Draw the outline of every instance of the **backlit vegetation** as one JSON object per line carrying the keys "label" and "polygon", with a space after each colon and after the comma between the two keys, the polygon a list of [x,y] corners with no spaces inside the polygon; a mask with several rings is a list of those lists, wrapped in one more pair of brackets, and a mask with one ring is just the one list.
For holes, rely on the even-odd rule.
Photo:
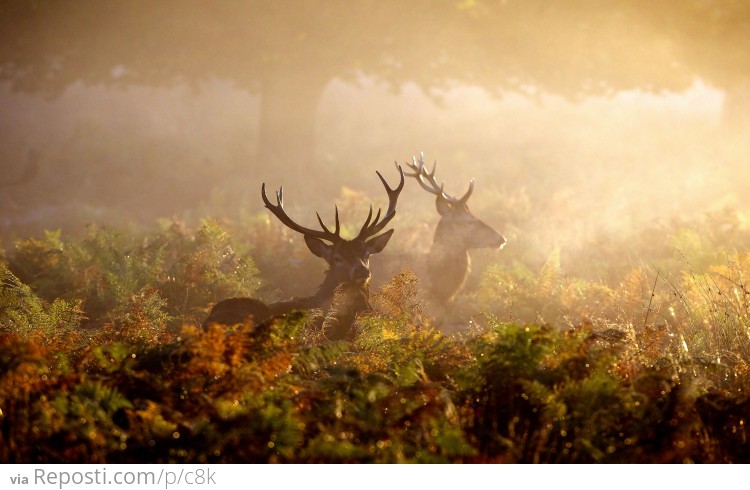
{"label": "backlit vegetation", "polygon": [[523,255],[530,248],[511,245],[500,254],[479,256],[476,276],[457,303],[457,318],[465,318],[462,333],[445,336],[434,329],[420,279],[406,269],[372,292],[373,311],[358,317],[352,342],[328,342],[322,311],[295,312],[267,326],[198,327],[214,302],[230,296],[278,297],[291,276],[304,283],[310,275],[298,262],[312,261],[301,247],[264,219],[250,218],[240,225],[206,221],[194,229],[172,222],[149,234],[92,227],[84,237],[69,237],[58,231],[17,241],[0,262],[0,461],[7,463],[66,462],[750,462],[747,426],[750,409],[750,240],[735,212],[633,234],[627,241],[596,239],[577,250],[553,248],[544,261]]}

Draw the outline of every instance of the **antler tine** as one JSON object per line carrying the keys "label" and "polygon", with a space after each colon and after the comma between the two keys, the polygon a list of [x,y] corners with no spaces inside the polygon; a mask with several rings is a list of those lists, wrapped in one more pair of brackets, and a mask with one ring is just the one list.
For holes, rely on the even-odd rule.
{"label": "antler tine", "polygon": [[271,211],[285,226],[304,235],[325,240],[331,242],[336,241],[340,239],[339,233],[340,229],[338,214],[338,210],[336,208],[336,227],[334,234],[323,224],[322,220],[318,214],[318,219],[324,231],[303,227],[292,220],[286,213],[283,207],[283,187],[280,187],[276,194],[277,204],[273,205],[266,195],[265,186],[265,182],[262,185],[262,197],[265,207]]}
{"label": "antler tine", "polygon": [[[420,156],[420,161],[421,165],[417,163],[416,157],[412,157],[412,163],[405,162],[407,166],[415,172],[414,174],[405,174],[406,176],[411,177],[416,177],[421,174],[423,163],[422,156]],[[398,169],[400,166],[395,160],[394,163]]]}
{"label": "antler tine", "polygon": [[[405,180],[403,171],[400,165],[398,168],[400,177],[400,181],[398,186],[394,189],[391,189],[379,171],[376,171],[376,173],[380,179],[384,186],[388,195],[389,199],[389,206],[384,219],[395,212],[395,207],[399,196],[404,186]],[[376,216],[376,223],[378,218]]]}
{"label": "antler tine", "polygon": [[316,214],[319,223],[326,233],[336,236],[340,236],[340,226],[339,215],[337,206],[335,206],[335,232],[332,233],[325,224],[317,211]]}
{"label": "antler tine", "polygon": [[445,197],[447,197],[444,192],[444,183],[440,183],[439,187],[435,178],[436,168],[437,163],[435,160],[433,163],[432,171],[428,173],[424,167],[424,163],[422,160],[422,166],[423,170],[419,177],[421,184],[425,177],[434,190],[433,193],[437,194],[441,194]]}
{"label": "antler tine", "polygon": [[370,208],[370,212],[366,221],[361,229],[357,239],[364,240],[378,233],[392,220],[395,215],[395,210],[398,198],[403,188],[405,181],[403,169],[397,164],[400,176],[400,184],[395,188],[390,188],[380,172],[376,172],[385,188],[388,195],[389,201],[388,209],[384,215],[382,221],[380,221],[381,211],[379,208],[374,220],[370,225],[370,221],[372,214],[372,205]]}
{"label": "antler tine", "polygon": [[471,179],[467,192],[459,199],[452,196],[444,192],[444,183],[438,185],[435,178],[437,161],[433,163],[432,170],[428,172],[424,165],[423,153],[420,153],[419,159],[413,158],[413,163],[406,163],[416,173],[407,175],[411,177],[415,177],[419,183],[421,187],[431,193],[441,197],[446,200],[452,202],[466,204],[474,189],[474,178]]}
{"label": "antler tine", "polygon": [[[417,177],[421,174],[423,165],[423,160],[421,155],[418,164],[416,157],[412,157],[412,163],[406,162],[405,163],[410,169],[415,172],[412,174],[406,173],[405,175],[409,177]],[[398,169],[401,166],[395,160],[394,163]]]}
{"label": "antler tine", "polygon": [[474,187],[474,180],[473,177],[470,181],[469,187],[467,191],[459,200],[460,203],[465,204],[466,204],[473,191]]}
{"label": "antler tine", "polygon": [[370,206],[368,216],[365,222],[360,230],[359,235],[361,235],[363,231],[367,228],[372,218],[372,210],[373,212],[372,204],[370,204]]}
{"label": "antler tine", "polygon": [[[359,233],[358,236],[362,236],[366,237],[371,235],[372,233],[369,234],[365,232],[367,230],[372,218],[372,206],[371,204],[368,216]],[[373,225],[377,224],[381,214],[381,210],[379,208],[373,222],[372,220]],[[365,233],[365,235],[362,234]]]}
{"label": "antler tine", "polygon": [[444,198],[450,198],[443,191],[443,184],[438,184],[435,178],[436,168],[437,161],[434,161],[432,171],[428,171],[425,167],[423,153],[420,153],[419,160],[415,157],[412,158],[413,163],[406,163],[415,173],[406,175],[410,177],[415,177],[417,181],[423,189],[434,195],[442,196]]}

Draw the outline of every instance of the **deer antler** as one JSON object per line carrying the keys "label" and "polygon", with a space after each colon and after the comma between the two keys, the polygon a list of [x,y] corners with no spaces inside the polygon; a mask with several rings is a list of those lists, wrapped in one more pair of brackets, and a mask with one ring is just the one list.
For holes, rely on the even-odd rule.
{"label": "deer antler", "polygon": [[385,188],[388,195],[389,201],[388,209],[383,217],[382,221],[379,221],[381,213],[380,208],[371,224],[373,209],[371,204],[369,214],[356,239],[363,241],[377,234],[392,220],[395,215],[395,211],[396,205],[399,195],[403,188],[405,180],[402,168],[397,164],[400,176],[400,184],[394,189],[390,188],[380,172],[376,172]]}
{"label": "deer antler", "polygon": [[[264,182],[262,188],[262,198],[266,207],[287,227],[304,235],[332,242],[341,241],[338,207],[335,207],[335,228],[333,232],[327,227],[318,213],[316,215],[319,223],[323,230],[316,230],[299,225],[289,217],[283,207],[283,186],[276,193],[276,204],[271,203],[266,194]],[[364,241],[380,232],[392,219],[395,215],[395,209],[398,197],[404,185],[404,172],[397,164],[401,179],[399,184],[395,189],[391,189],[381,174],[376,172],[384,186],[389,198],[389,207],[380,222],[381,210],[379,209],[373,221],[372,219],[373,208],[370,206],[369,214],[356,239]]]}
{"label": "deer antler", "polygon": [[266,195],[265,188],[265,182],[262,185],[262,198],[266,207],[285,225],[291,229],[304,235],[332,242],[341,241],[339,216],[337,206],[335,209],[335,231],[331,232],[325,224],[318,213],[316,213],[317,218],[323,230],[316,230],[304,227],[293,221],[286,213],[283,207],[283,186],[276,193],[277,204],[275,205],[270,202]]}
{"label": "deer antler", "polygon": [[406,163],[415,173],[405,175],[416,178],[421,187],[432,194],[439,196],[441,198],[453,203],[459,203],[466,204],[473,191],[474,185],[474,178],[470,180],[469,188],[465,194],[459,199],[449,195],[444,192],[444,183],[438,184],[435,178],[436,166],[436,161],[433,165],[432,171],[428,171],[424,164],[423,152],[419,154],[419,159],[413,157],[413,163]]}

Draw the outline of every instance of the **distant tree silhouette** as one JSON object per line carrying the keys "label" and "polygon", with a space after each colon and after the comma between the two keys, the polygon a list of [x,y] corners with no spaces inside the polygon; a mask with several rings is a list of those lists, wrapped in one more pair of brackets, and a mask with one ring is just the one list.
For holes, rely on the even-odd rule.
{"label": "distant tree silhouette", "polygon": [[332,79],[354,80],[360,73],[385,82],[395,89],[410,81],[431,95],[456,84],[478,85],[494,95],[509,91],[554,93],[570,98],[636,88],[655,91],[685,89],[698,77],[724,90],[734,114],[747,114],[736,109],[747,102],[750,79],[750,5],[746,0],[703,1],[699,0],[574,0],[551,2],[544,0],[479,1],[297,0],[199,1],[195,0],[49,1],[5,0],[0,6],[0,80],[12,83],[13,89],[55,96],[72,83],[161,86],[180,83],[192,84],[216,78],[232,80],[238,87],[261,94],[260,145],[255,168],[264,173],[279,168],[298,170],[312,164],[315,110],[322,92]]}

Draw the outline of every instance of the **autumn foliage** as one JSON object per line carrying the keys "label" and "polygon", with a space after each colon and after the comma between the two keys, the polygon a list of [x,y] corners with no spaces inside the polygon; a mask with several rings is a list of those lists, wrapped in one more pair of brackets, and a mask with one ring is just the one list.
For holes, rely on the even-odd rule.
{"label": "autumn foliage", "polygon": [[[149,235],[92,228],[84,238],[65,238],[58,232],[17,241],[0,266],[0,461],[6,463],[57,462],[543,462],[749,462],[747,419],[750,409],[750,285],[750,254],[737,251],[699,256],[699,263],[656,255],[651,265],[621,263],[613,254],[597,281],[564,270],[565,257],[555,250],[540,267],[510,254],[490,263],[461,300],[458,313],[466,313],[463,331],[447,336],[436,329],[417,277],[406,269],[372,292],[373,311],[359,316],[351,342],[329,342],[325,335],[325,311],[296,312],[258,329],[249,325],[198,327],[214,302],[229,296],[271,296],[278,293],[261,282],[275,277],[273,256],[260,244],[274,241],[273,231],[257,221],[243,237],[210,220],[194,230],[172,223]],[[675,236],[689,237],[690,225],[674,232]]]}

